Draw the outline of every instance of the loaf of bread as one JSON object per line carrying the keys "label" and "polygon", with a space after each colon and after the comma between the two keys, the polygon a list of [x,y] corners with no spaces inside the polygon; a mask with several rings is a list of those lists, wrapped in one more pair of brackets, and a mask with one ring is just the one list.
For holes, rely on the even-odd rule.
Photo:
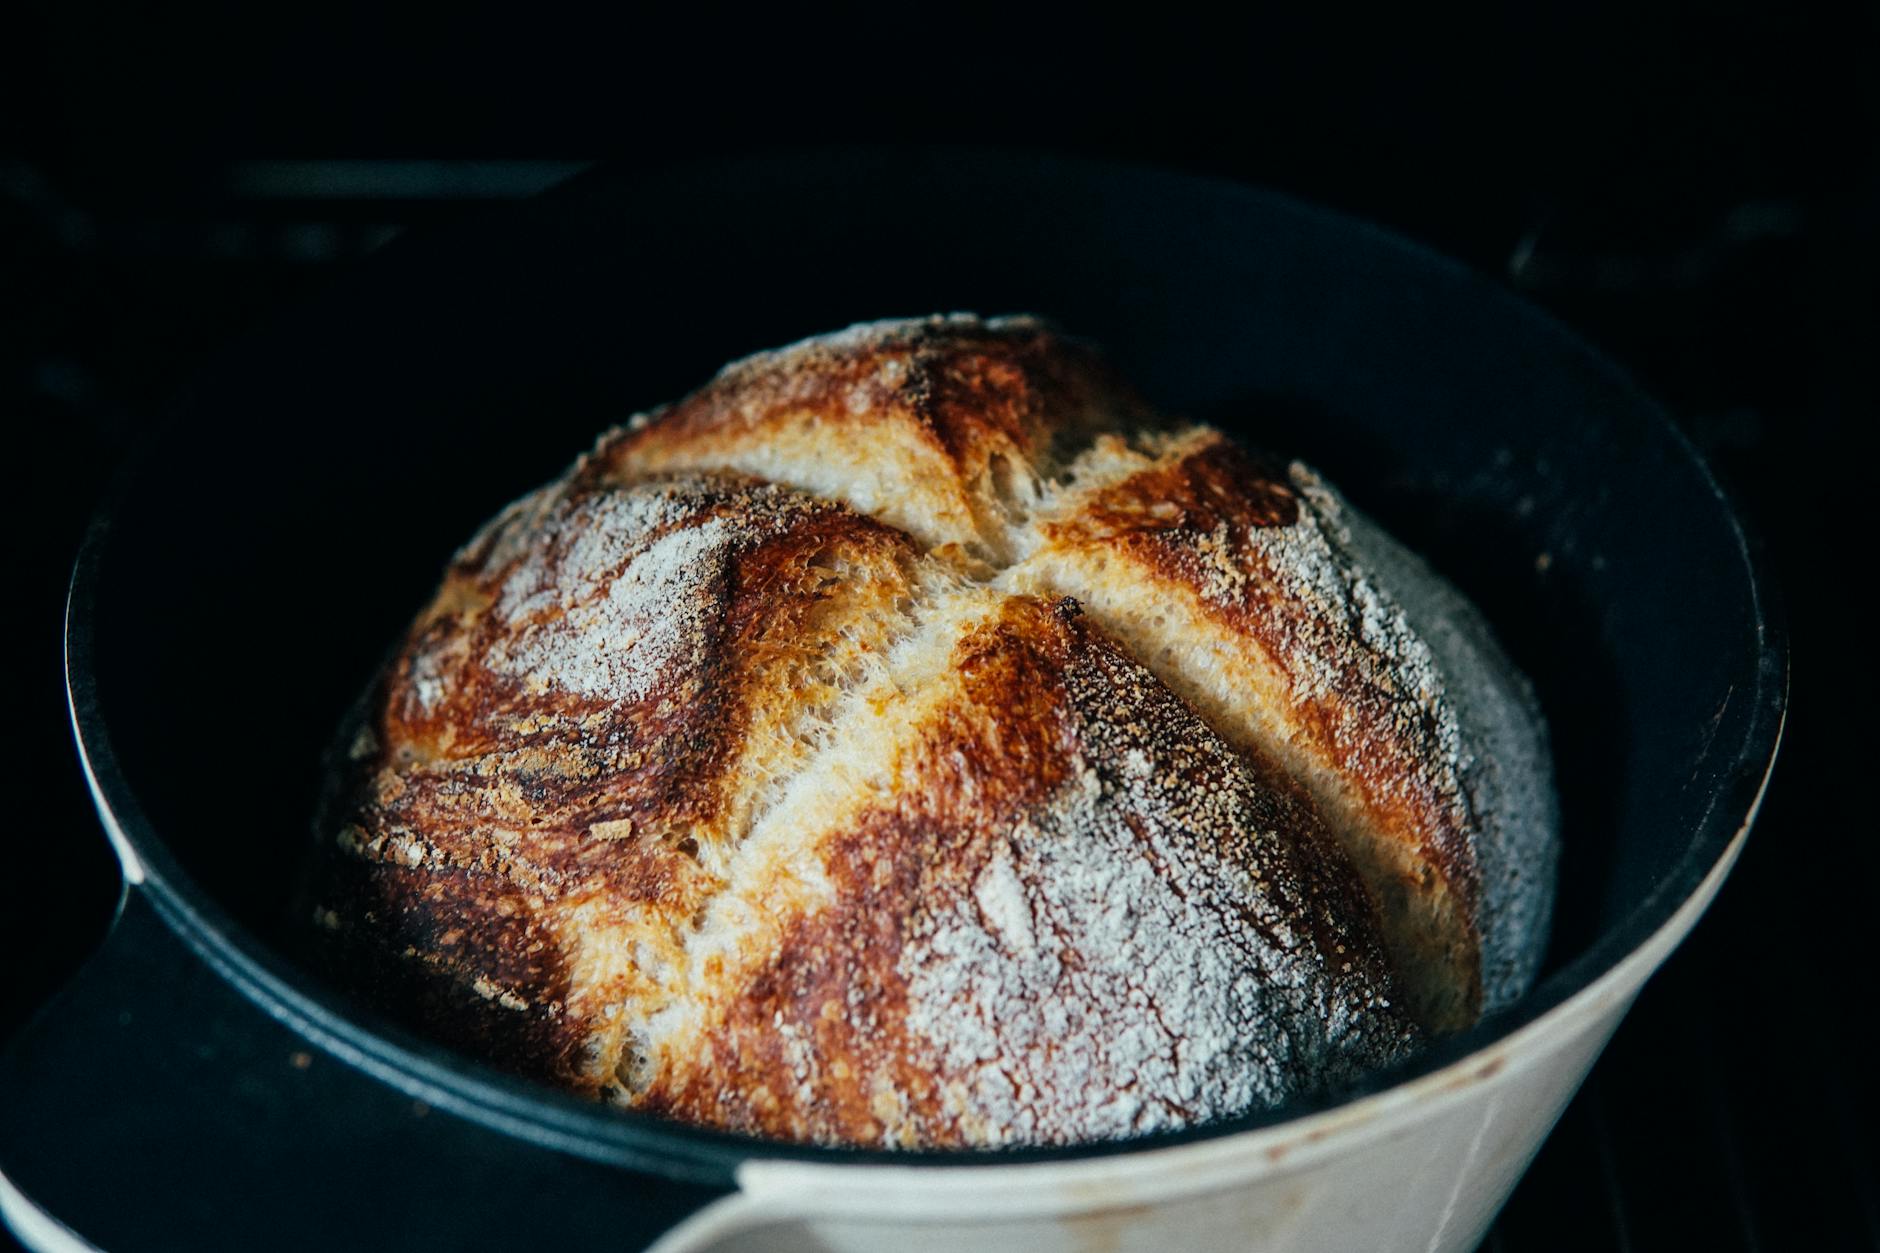
{"label": "loaf of bread", "polygon": [[310,911],[335,968],[428,1031],[498,1065],[675,1119],[792,1140],[914,1147],[1076,1142],[1170,1128],[1334,1090],[1519,996],[1534,976],[1550,913],[1557,822],[1543,727],[1530,694],[1470,605],[1303,466],[1267,463],[1207,427],[1163,420],[1085,348],[1034,319],[953,317],[868,324],[737,362],[690,397],[611,431],[561,479],[510,506],[464,549],[342,738],[321,815]]}

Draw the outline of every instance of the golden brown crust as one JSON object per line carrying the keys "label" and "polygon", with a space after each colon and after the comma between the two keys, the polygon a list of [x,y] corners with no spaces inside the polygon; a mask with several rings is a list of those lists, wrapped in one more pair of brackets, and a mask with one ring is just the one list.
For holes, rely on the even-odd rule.
{"label": "golden brown crust", "polygon": [[[1179,601],[1194,612],[1175,629],[1189,639],[1204,639],[1270,675],[1269,691],[1248,706],[1285,711],[1276,728],[1212,709],[1214,723],[1238,742],[1278,753],[1312,788],[1382,906],[1387,934],[1398,953],[1414,954],[1413,1006],[1428,1025],[1453,1030],[1472,1022],[1481,1009],[1478,915],[1480,873],[1470,835],[1475,825],[1433,687],[1441,681],[1383,624],[1373,589],[1350,579],[1337,554],[1321,541],[1312,504],[1301,499],[1284,469],[1263,463],[1215,432],[1199,429],[1172,438],[1132,474],[1071,498],[1062,512],[1040,520],[1034,562],[1057,567],[1053,585],[1090,593],[1070,571],[1124,563],[1127,572],[1102,575]],[[1158,671],[1182,688],[1179,663]],[[1204,693],[1185,689],[1182,694],[1208,708]],[[1151,630],[1136,642],[1152,650]]]}
{"label": "golden brown crust", "polygon": [[770,429],[787,415],[809,411],[841,431],[895,423],[942,452],[965,480],[995,452],[1012,449],[1033,453],[1103,394],[1095,382],[1098,364],[1040,323],[1013,319],[994,325],[963,319],[871,325],[840,336],[818,337],[795,348],[759,354],[726,368],[709,384],[606,446],[619,465],[639,452],[665,455],[670,449],[700,440],[734,442]]}
{"label": "golden brown crust", "polygon": [[[963,1141],[940,1115],[939,1070],[906,1023],[909,997],[900,959],[922,912],[938,894],[957,895],[985,858],[988,839],[1058,787],[1067,768],[1060,673],[1021,625],[985,625],[960,640],[954,651],[959,688],[923,721],[911,742],[900,747],[893,773],[908,785],[888,802],[864,809],[845,827],[826,833],[821,855],[835,887],[829,907],[790,921],[776,950],[721,1001],[721,1017],[696,1037],[710,1066],[669,1069],[642,1097],[643,1107],[699,1122],[797,1139],[882,1143],[886,1132],[911,1130],[910,1142],[938,1145]],[[800,1055],[817,1068],[803,1101],[794,1081]],[[878,1091],[896,1094],[891,1120],[877,1115]]]}
{"label": "golden brown crust", "polygon": [[[1309,800],[1265,762],[1233,753],[1065,600],[1053,606],[1018,596],[968,628],[954,645],[947,688],[895,754],[896,792],[822,835],[818,848],[833,886],[827,908],[791,920],[774,951],[717,1000],[718,1015],[685,1043],[707,1066],[669,1066],[638,1103],[689,1120],[792,1139],[937,1146],[1088,1139],[1179,1125],[1255,1100],[1270,1104],[1360,1074],[1402,1052],[1413,1035],[1386,1000],[1389,981],[1361,889],[1319,825]],[[1230,954],[1242,986],[1196,987],[1182,979],[1193,960],[1184,943]],[[1112,869],[1134,864],[1132,900],[1114,900]],[[1120,919],[1103,934],[1101,914]]]}
{"label": "golden brown crust", "polygon": [[1148,426],[1155,416],[1093,353],[1037,320],[954,318],[866,325],[738,362],[694,394],[604,437],[591,460],[617,476],[696,468],[740,470],[832,498],[907,531],[927,547],[953,545],[979,556],[1002,557],[1009,510],[1027,478],[1048,474],[1069,448],[1097,431]]}
{"label": "golden brown crust", "polygon": [[[381,906],[367,918],[330,904],[335,923],[372,929],[405,959],[457,976],[454,931],[472,935],[485,914],[515,910],[520,891],[549,929],[627,919],[675,949],[690,918],[720,883],[708,867],[714,847],[736,842],[752,801],[741,759],[790,736],[790,725],[833,697],[835,677],[813,672],[842,631],[867,633],[866,612],[905,593],[906,543],[899,535],[846,511],[747,481],[707,477],[641,485],[630,490],[580,485],[536,504],[526,542],[486,536],[455,564],[435,605],[421,618],[388,675],[375,729],[353,767],[358,782],[342,802],[338,841],[344,853],[381,864],[470,877],[489,890],[437,892],[424,876],[388,875],[377,885]],[[532,571],[554,592],[589,584],[587,601],[606,600],[624,571],[658,556],[661,541],[707,535],[712,541],[686,546],[679,580],[697,612],[644,675],[593,672],[571,690],[569,674],[595,668],[580,648],[582,633],[631,626],[631,616],[568,623],[590,604],[530,596]],[[619,1034],[593,1015],[646,989],[631,969],[587,975],[581,1005],[484,968],[481,972],[524,1002],[554,1006],[560,1032],[581,1042]],[[562,1047],[560,1079],[592,1088],[610,1077],[615,1049],[604,1043],[584,1054]],[[482,1013],[473,977],[458,978],[460,1004]],[[661,600],[648,606],[669,620],[680,607]],[[549,663],[552,682],[531,673],[530,660]],[[606,532],[618,543],[596,550],[591,541]],[[565,951],[579,947],[564,936],[546,942]],[[564,627],[568,652],[549,644]]]}
{"label": "golden brown crust", "polygon": [[711,1125],[797,1139],[916,1145],[1068,1142],[1177,1126],[1334,1087],[1410,1048],[1418,1033],[1394,1001],[1405,992],[1424,1022],[1456,1026],[1480,1005],[1481,889],[1456,729],[1429,656],[1337,541],[1336,520],[1302,473],[1261,464],[1202,427],[1167,431],[1085,351],[1029,320],[956,319],[867,326],[741,362],[686,400],[610,434],[562,480],[511,507],[463,550],[384,678],[323,812],[315,913],[338,959],[430,1029],[510,1069]]}

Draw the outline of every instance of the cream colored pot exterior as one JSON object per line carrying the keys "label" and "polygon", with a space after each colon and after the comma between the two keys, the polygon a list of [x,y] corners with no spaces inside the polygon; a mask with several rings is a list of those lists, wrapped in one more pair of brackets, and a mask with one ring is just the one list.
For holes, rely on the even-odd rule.
{"label": "cream colored pot exterior", "polygon": [[1442,1070],[1322,1114],[1268,1128],[1164,1150],[1086,1160],[988,1167],[846,1166],[754,1161],[739,1169],[740,1192],[704,1210],[653,1246],[655,1253],[921,1253],[1023,1250],[1027,1253],[1109,1253],[1130,1250],[1415,1251],[1421,1253],[1474,1249],[1644,984],[1695,924],[1735,862],[1748,832],[1748,820],[1698,888],[1657,933],[1586,989],[1528,1025]]}

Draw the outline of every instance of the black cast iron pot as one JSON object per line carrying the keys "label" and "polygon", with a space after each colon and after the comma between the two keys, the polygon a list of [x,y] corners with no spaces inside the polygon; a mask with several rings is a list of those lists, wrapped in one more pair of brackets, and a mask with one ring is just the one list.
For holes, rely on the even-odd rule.
{"label": "black cast iron pot", "polygon": [[506,501],[554,475],[607,424],[693,388],[728,358],[856,321],[937,311],[1040,312],[1101,345],[1153,400],[1312,463],[1476,600],[1539,690],[1553,731],[1565,823],[1559,914],[1543,982],[1518,1006],[1377,1081],[1373,1091],[1440,1072],[1567,1003],[1657,932],[1714,869],[1744,825],[1773,758],[1786,690],[1786,648],[1734,513],[1688,443],[1623,374],[1547,317],[1460,266],[1354,221],[1238,185],[1073,160],[990,153],[803,152],[645,173],[604,171],[474,223],[396,244],[332,291],[227,355],[151,440],[99,518],[77,566],[69,610],[67,671],[79,748],[127,881],[122,911],[103,950],[0,1058],[0,1164],[7,1215],[40,1242],[67,1228],[107,1249],[545,1247],[577,1240],[636,1248],[733,1186],[741,1162],[969,1165],[1127,1155],[1242,1134],[1313,1112],[1287,1108],[1168,1136],[1075,1150],[908,1156],[789,1147],[690,1129],[586,1103],[488,1070],[366,1013],[298,966],[282,910],[303,850],[323,744],[464,536]]}

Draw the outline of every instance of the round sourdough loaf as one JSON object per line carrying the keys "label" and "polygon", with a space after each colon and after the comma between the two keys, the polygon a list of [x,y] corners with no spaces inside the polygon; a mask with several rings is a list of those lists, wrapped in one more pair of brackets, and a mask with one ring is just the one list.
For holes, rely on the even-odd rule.
{"label": "round sourdough loaf", "polygon": [[500,1065],[687,1121],[790,1139],[903,1147],[1072,1142],[1170,1128],[1332,1090],[1519,995],[1532,979],[1548,923],[1557,827],[1543,728],[1530,694],[1470,606],[1303,467],[1265,464],[1208,427],[1163,421],[1085,349],[1034,319],[951,317],[864,325],[737,362],[692,396],[610,432],[561,479],[509,507],[463,550],[343,738],[318,826],[311,914],[340,970],[429,1031]]}

